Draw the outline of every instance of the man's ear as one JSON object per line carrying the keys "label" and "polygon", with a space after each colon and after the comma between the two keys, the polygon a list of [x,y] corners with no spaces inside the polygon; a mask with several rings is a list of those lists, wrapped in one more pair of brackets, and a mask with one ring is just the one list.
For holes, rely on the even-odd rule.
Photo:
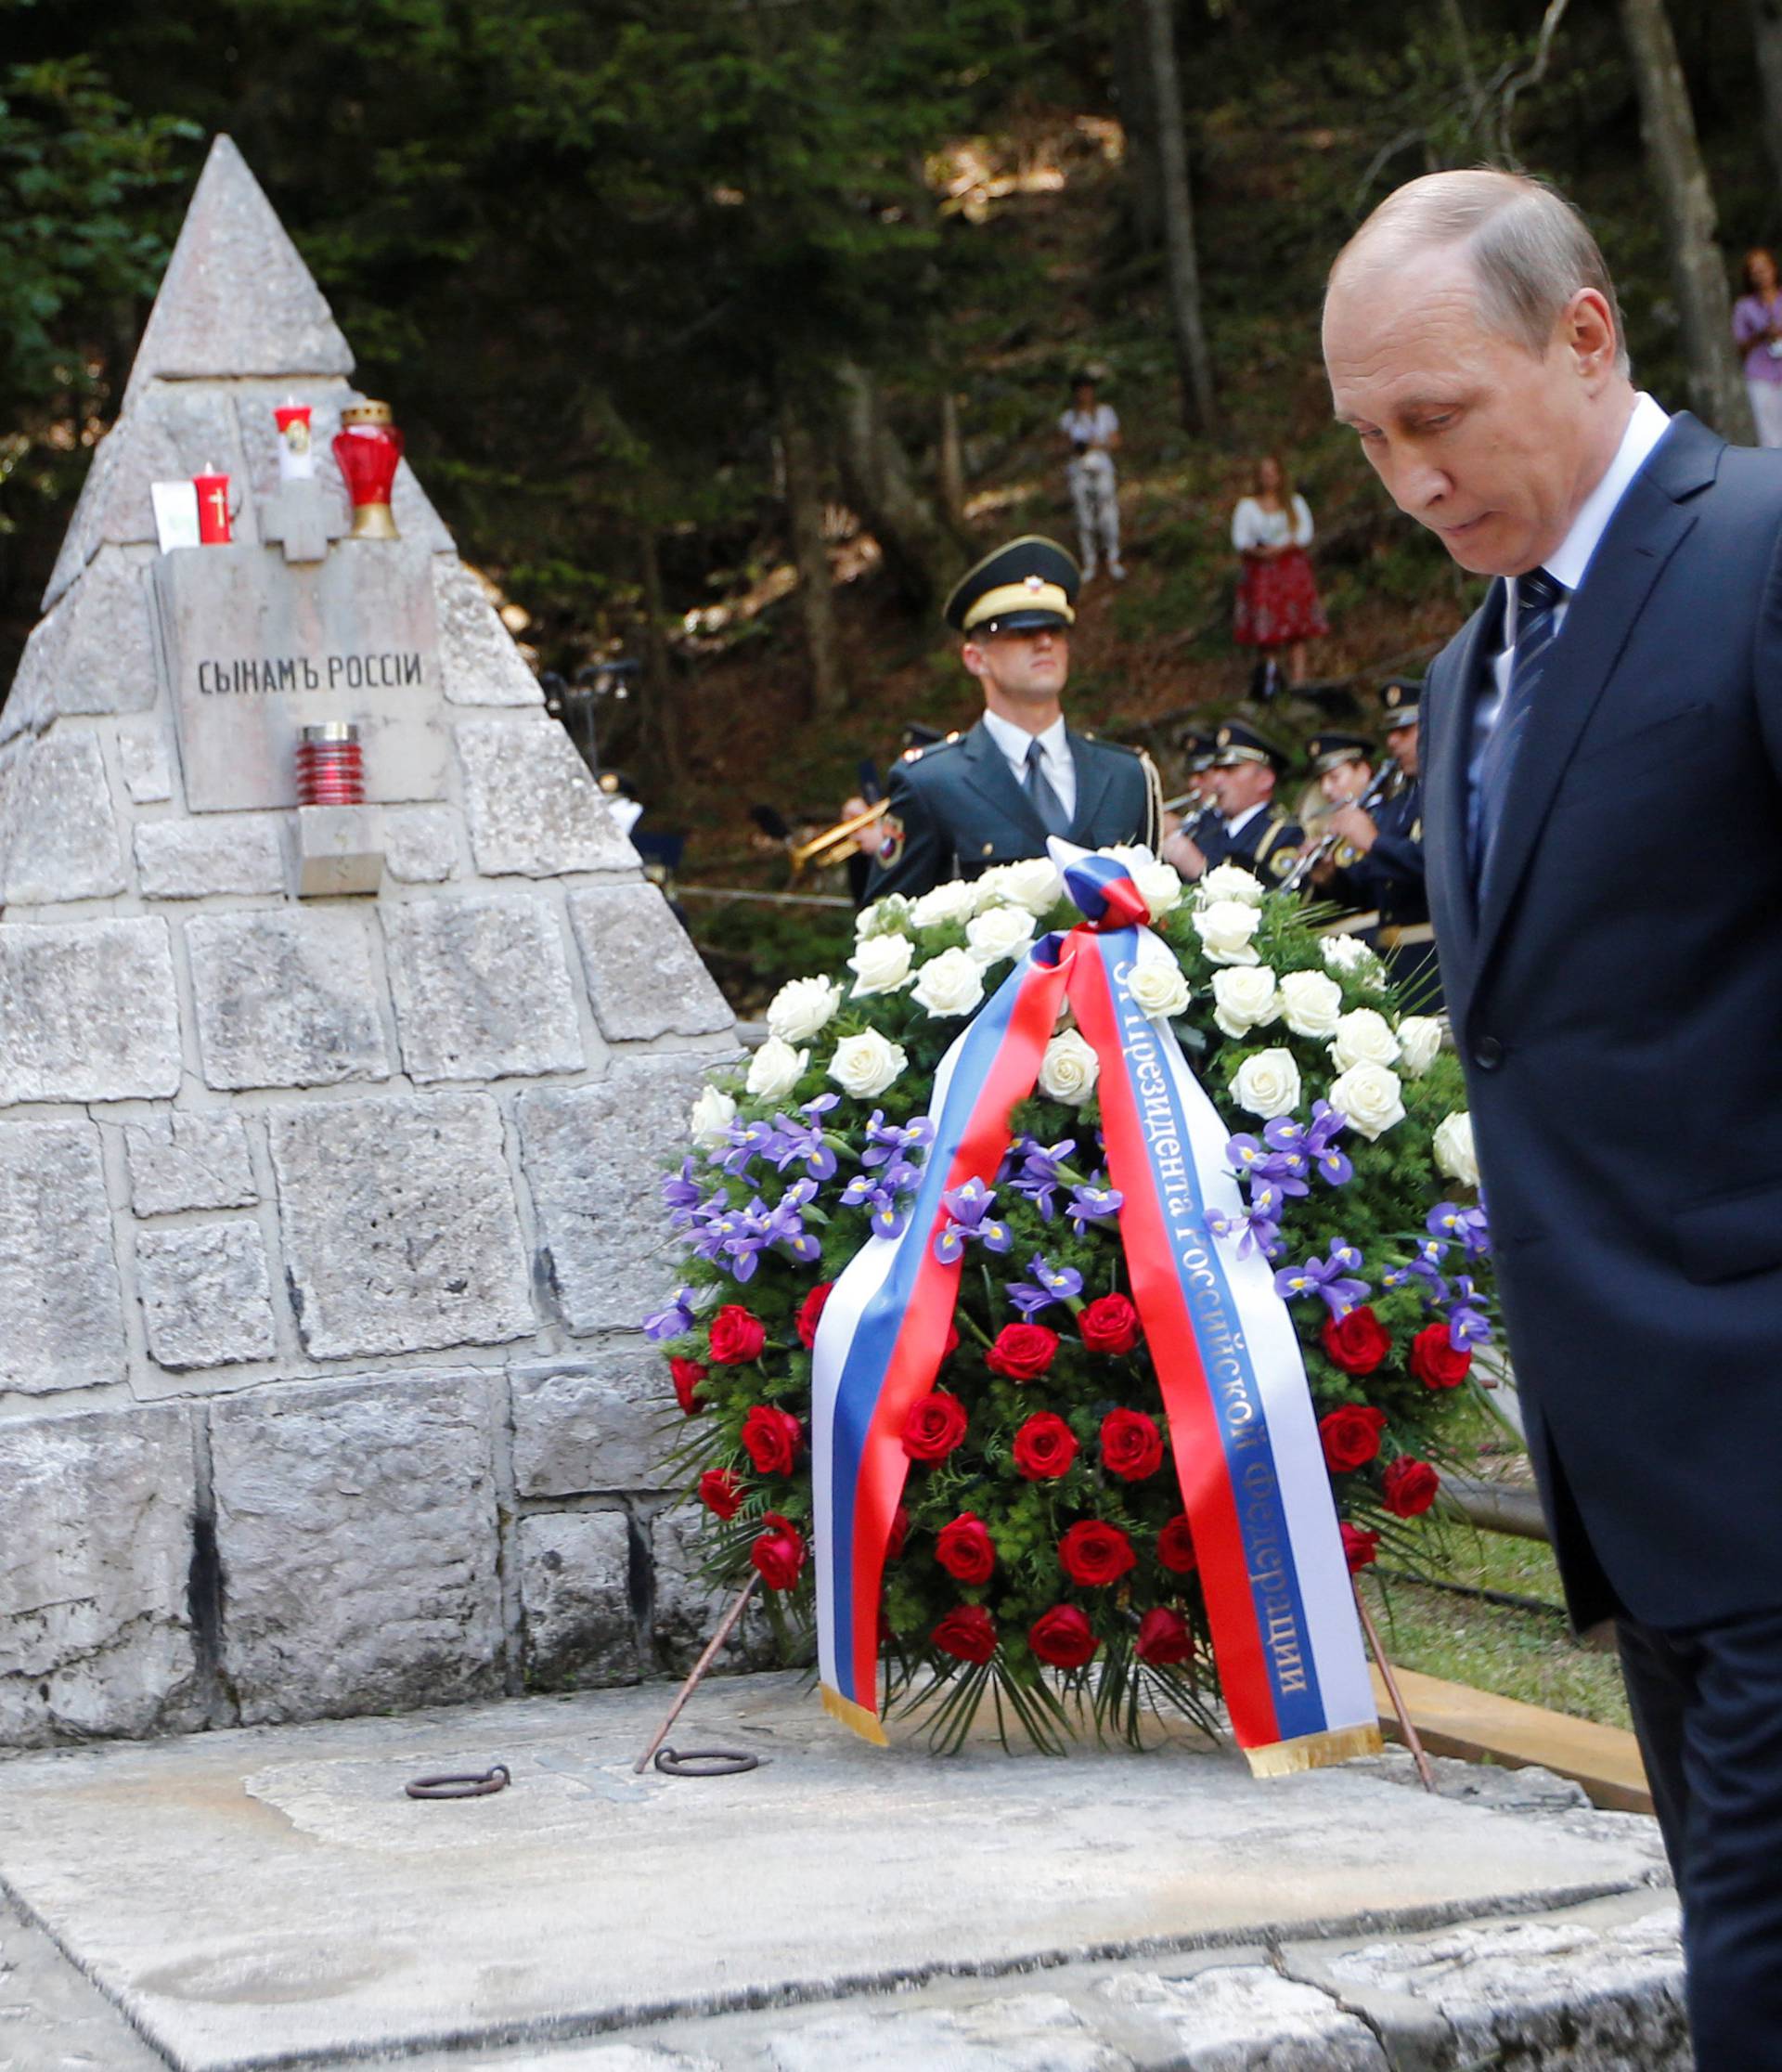
{"label": "man's ear", "polygon": [[975,641],[967,640],[962,647],[961,657],[962,665],[973,677],[980,679],[985,672],[987,659],[981,647]]}
{"label": "man's ear", "polygon": [[1578,290],[1561,318],[1562,335],[1582,371],[1590,375],[1606,375],[1613,372],[1616,354],[1614,320],[1605,297],[1594,287]]}

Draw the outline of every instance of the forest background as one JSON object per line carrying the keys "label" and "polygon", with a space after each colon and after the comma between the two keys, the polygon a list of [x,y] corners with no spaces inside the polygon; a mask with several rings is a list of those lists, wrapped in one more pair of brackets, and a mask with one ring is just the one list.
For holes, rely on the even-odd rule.
{"label": "forest background", "polygon": [[[1001,537],[1038,528],[1073,541],[1054,426],[1073,369],[1091,367],[1123,419],[1122,508],[1131,580],[1088,592],[1069,699],[1077,720],[1169,753],[1183,715],[1228,710],[1248,676],[1230,640],[1230,511],[1262,450],[1282,452],[1319,519],[1318,574],[1335,629],[1313,666],[1361,703],[1388,667],[1419,668],[1477,594],[1427,536],[1396,514],[1330,411],[1317,351],[1324,270],[1349,230],[1390,187],[1426,169],[1492,160],[1552,175],[1588,210],[1621,285],[1637,377],[1665,403],[1750,437],[1725,322],[1744,246],[1782,238],[1782,0],[1449,0],[1314,7],[1300,0],[0,0],[0,683],[8,681],[95,444],[116,408],[146,311],[212,133],[234,136],[324,288],[359,357],[358,385],[393,402],[419,473],[539,666],[567,678],[621,652],[639,661],[634,696],[578,706],[650,806],[646,825],[691,829],[689,877],[771,887],[786,867],[749,818],[764,800],[808,825],[833,819],[863,756],[887,761],[905,724],[967,725],[976,706],[936,613],[952,578]],[[735,995],[818,951],[806,910],[704,906],[689,917]]]}

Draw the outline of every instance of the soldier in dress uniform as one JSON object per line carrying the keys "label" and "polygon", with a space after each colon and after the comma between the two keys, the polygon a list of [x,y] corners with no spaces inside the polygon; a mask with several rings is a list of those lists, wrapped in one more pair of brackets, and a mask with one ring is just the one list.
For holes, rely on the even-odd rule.
{"label": "soldier in dress uniform", "polygon": [[1277,883],[1291,871],[1303,841],[1303,831],[1273,796],[1289,761],[1285,751],[1246,723],[1233,720],[1220,724],[1214,736],[1212,776],[1220,815],[1192,835],[1180,829],[1167,841],[1163,853],[1185,877],[1194,880],[1218,864],[1231,862],[1249,870],[1266,884]]}
{"label": "soldier in dress uniform", "polygon": [[1328,829],[1340,839],[1327,881],[1313,875],[1319,893],[1379,916],[1370,934],[1399,984],[1413,987],[1418,1009],[1434,1014],[1441,1007],[1433,934],[1425,887],[1418,751],[1420,680],[1394,678],[1381,691],[1388,752],[1398,765],[1403,780],[1370,814],[1352,804],[1333,811]]}
{"label": "soldier in dress uniform", "polygon": [[947,623],[962,636],[962,662],[984,693],[985,714],[968,732],[907,754],[893,769],[868,898],[920,894],[954,876],[973,878],[992,865],[1041,856],[1053,834],[1091,848],[1127,842],[1156,848],[1161,837],[1161,792],[1156,771],[1146,755],[1066,728],[1060,706],[1068,673],[1068,634],[1081,577],[1077,563],[1061,546],[1040,536],[1023,536],[986,557],[959,582],[943,607]]}

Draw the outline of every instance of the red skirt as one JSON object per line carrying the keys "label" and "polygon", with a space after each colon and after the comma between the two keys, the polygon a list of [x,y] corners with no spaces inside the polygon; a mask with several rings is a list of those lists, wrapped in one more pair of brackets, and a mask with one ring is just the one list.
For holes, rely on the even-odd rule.
{"label": "red skirt", "polygon": [[1246,560],[1236,599],[1233,639],[1240,644],[1270,650],[1329,633],[1329,628],[1320,602],[1309,557],[1297,546],[1276,559],[1265,561]]}

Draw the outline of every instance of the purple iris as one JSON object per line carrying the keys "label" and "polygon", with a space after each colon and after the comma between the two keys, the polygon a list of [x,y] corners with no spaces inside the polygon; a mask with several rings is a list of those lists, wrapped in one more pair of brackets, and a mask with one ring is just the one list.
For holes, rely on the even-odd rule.
{"label": "purple iris", "polygon": [[774,1118],[775,1139],[768,1154],[781,1172],[795,1161],[803,1161],[807,1174],[815,1181],[833,1177],[837,1166],[836,1154],[826,1140],[820,1118],[840,1096],[823,1095],[805,1106],[801,1112],[809,1120],[801,1123],[781,1113]]}
{"label": "purple iris", "polygon": [[1437,1237],[1458,1240],[1470,1259],[1489,1252],[1491,1244],[1488,1219],[1482,1208],[1466,1207],[1451,1202],[1443,1202],[1431,1211],[1427,1220],[1427,1228]]}
{"label": "purple iris", "polygon": [[1274,1277],[1275,1291],[1288,1301],[1315,1295],[1324,1300],[1334,1317],[1340,1318],[1349,1313],[1370,1291],[1369,1283],[1355,1276],[1364,1263],[1360,1251],[1339,1239],[1332,1245],[1327,1261],[1312,1255],[1299,1266],[1278,1271]]}
{"label": "purple iris", "polygon": [[693,1179],[694,1160],[690,1154],[683,1159],[679,1173],[664,1175],[661,1185],[663,1203],[670,1211],[671,1228],[685,1229],[691,1221],[691,1213],[704,1197],[703,1184]]}
{"label": "purple iris", "polygon": [[1236,1255],[1241,1258],[1248,1256],[1253,1250],[1259,1250],[1266,1256],[1273,1257],[1277,1250],[1278,1225],[1253,1207],[1249,1212],[1232,1216],[1211,1210],[1206,1215],[1207,1228],[1217,1238],[1236,1238]]}
{"label": "purple iris", "polygon": [[1077,1152],[1076,1139],[1065,1139],[1046,1147],[1031,1137],[1022,1137],[1011,1148],[1011,1159],[1019,1160],[1018,1170],[1013,1169],[1011,1184],[1015,1191],[1034,1202],[1043,1219],[1052,1220],[1055,1213],[1055,1198],[1058,1187],[1067,1184],[1065,1169],[1067,1160]]}
{"label": "purple iris", "polygon": [[1081,1273],[1070,1268],[1052,1268],[1042,1254],[1036,1253],[1028,1263],[1028,1271],[1033,1277],[1032,1283],[1011,1284],[1005,1290],[1008,1301],[1027,1322],[1052,1305],[1080,1295],[1083,1284]]}
{"label": "purple iris", "polygon": [[919,1168],[900,1159],[876,1172],[862,1172],[849,1181],[840,1199],[844,1207],[871,1207],[872,1225],[876,1236],[894,1237],[900,1235],[907,1220],[902,1198],[920,1177]]}
{"label": "purple iris", "polygon": [[1248,1182],[1253,1191],[1259,1185],[1275,1188],[1277,1200],[1281,1195],[1302,1197],[1310,1191],[1302,1176],[1306,1169],[1306,1158],[1295,1147],[1288,1146],[1265,1147],[1253,1134],[1238,1134],[1230,1140],[1225,1150],[1241,1178]]}
{"label": "purple iris", "polygon": [[1125,1200],[1120,1192],[1102,1185],[1106,1176],[1098,1172],[1089,1184],[1075,1185],[1065,1213],[1079,1236],[1090,1222],[1116,1222]]}
{"label": "purple iris", "polygon": [[772,1157],[778,1146],[779,1133],[774,1125],[759,1118],[745,1123],[732,1121],[730,1131],[730,1147],[720,1162],[724,1171],[733,1177],[745,1178],[755,1156]]}
{"label": "purple iris", "polygon": [[1479,1305],[1483,1299],[1477,1294],[1471,1277],[1461,1276],[1455,1277],[1453,1299],[1448,1314],[1451,1344],[1457,1350],[1466,1350],[1491,1342],[1492,1333]]}
{"label": "purple iris", "polygon": [[948,1218],[935,1240],[935,1256],[944,1264],[959,1261],[968,1241],[979,1243],[991,1252],[1007,1253],[1013,1242],[1007,1224],[990,1215],[995,1200],[994,1192],[981,1180],[974,1177],[956,1188],[946,1190],[940,1198]]}
{"label": "purple iris", "polygon": [[885,1124],[882,1110],[873,1110],[864,1131],[867,1148],[861,1155],[861,1163],[868,1168],[874,1168],[895,1159],[901,1162],[907,1153],[931,1142],[934,1134],[934,1124],[928,1117],[920,1117],[904,1126]]}
{"label": "purple iris", "polygon": [[1282,1153],[1298,1158],[1304,1165],[1315,1165],[1322,1177],[1332,1185],[1344,1185],[1353,1175],[1352,1162],[1342,1153],[1333,1148],[1335,1139],[1347,1126],[1347,1118],[1323,1099],[1314,1101],[1311,1123],[1303,1126],[1289,1119],[1279,1119],[1267,1124],[1263,1133],[1268,1143]]}
{"label": "purple iris", "polygon": [[677,1289],[668,1305],[646,1316],[642,1324],[643,1335],[653,1343],[682,1336],[692,1328],[695,1321],[691,1303],[694,1291],[693,1288],[682,1286]]}

